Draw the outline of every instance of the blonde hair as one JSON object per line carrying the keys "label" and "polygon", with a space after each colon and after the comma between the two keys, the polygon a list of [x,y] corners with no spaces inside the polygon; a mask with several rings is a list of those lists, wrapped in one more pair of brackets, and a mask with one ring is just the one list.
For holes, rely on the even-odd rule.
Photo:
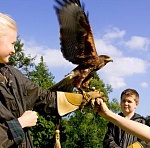
{"label": "blonde hair", "polygon": [[16,23],[9,15],[0,13],[0,39],[1,41],[1,37],[5,36],[8,32],[7,33],[7,28],[10,28],[14,30],[17,30],[17,24]]}

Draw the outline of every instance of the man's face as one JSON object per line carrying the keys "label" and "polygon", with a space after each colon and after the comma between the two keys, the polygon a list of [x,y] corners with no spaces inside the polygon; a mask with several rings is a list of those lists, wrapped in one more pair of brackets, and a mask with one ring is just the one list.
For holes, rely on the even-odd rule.
{"label": "man's face", "polygon": [[125,115],[135,112],[135,110],[138,105],[135,100],[136,98],[136,96],[135,95],[129,96],[127,96],[123,95],[120,103],[121,107],[121,109],[124,115]]}
{"label": "man's face", "polygon": [[14,53],[15,53],[15,51],[14,47],[17,37],[17,31],[15,30],[10,29],[12,28],[8,28],[6,33],[5,36],[1,37],[0,42],[0,63],[8,63],[9,61],[10,55]]}

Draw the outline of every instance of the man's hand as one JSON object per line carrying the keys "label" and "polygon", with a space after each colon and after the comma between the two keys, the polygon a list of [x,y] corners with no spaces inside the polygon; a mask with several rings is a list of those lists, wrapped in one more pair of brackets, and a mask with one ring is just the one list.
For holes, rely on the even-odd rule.
{"label": "man's hand", "polygon": [[25,111],[22,116],[18,118],[18,120],[22,128],[27,127],[31,127],[36,125],[38,116],[37,113],[38,112],[32,111]]}
{"label": "man's hand", "polygon": [[103,117],[108,116],[108,115],[110,112],[110,111],[105,102],[105,100],[104,102],[101,98],[97,98],[94,105],[94,111],[98,112],[99,115]]}

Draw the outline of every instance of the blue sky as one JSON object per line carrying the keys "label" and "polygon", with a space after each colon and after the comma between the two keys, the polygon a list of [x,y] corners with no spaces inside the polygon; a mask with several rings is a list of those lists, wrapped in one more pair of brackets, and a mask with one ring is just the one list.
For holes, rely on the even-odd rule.
{"label": "blue sky", "polygon": [[[137,109],[137,112],[145,116],[150,114],[149,102],[150,98],[150,77],[149,79],[150,71],[150,19],[149,20],[150,12],[150,0],[110,0],[82,0],[85,4],[85,11],[89,11],[89,18],[93,33],[98,54],[106,54],[113,58],[114,62],[107,65],[102,69],[98,71],[99,76],[103,80],[105,84],[111,84],[113,88],[113,92],[109,95],[109,99],[116,98],[120,101],[120,94],[124,89],[129,88],[134,88],[139,92],[140,96],[140,104]],[[59,27],[57,19],[55,12],[53,8],[54,0],[2,0],[0,2],[0,12],[11,15],[14,18],[18,25],[18,34],[20,38],[24,44],[24,50],[26,54],[33,56],[37,55],[36,61],[38,64],[40,56],[44,56],[44,60],[50,71],[55,77],[55,82],[58,82],[60,80],[76,66],[63,59],[62,55],[60,51],[59,34]]]}

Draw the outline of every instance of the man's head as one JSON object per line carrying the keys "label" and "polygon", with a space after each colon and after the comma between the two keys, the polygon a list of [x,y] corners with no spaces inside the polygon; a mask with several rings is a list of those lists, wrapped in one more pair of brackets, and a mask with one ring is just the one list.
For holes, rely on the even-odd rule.
{"label": "man's head", "polygon": [[122,111],[125,115],[135,112],[135,110],[139,103],[139,95],[137,91],[133,89],[128,89],[124,90],[121,94],[121,101],[120,103]]}
{"label": "man's head", "polygon": [[14,53],[15,52],[14,47],[17,37],[17,26],[14,20],[9,16],[5,14],[0,13],[0,63],[8,63],[10,55]]}

